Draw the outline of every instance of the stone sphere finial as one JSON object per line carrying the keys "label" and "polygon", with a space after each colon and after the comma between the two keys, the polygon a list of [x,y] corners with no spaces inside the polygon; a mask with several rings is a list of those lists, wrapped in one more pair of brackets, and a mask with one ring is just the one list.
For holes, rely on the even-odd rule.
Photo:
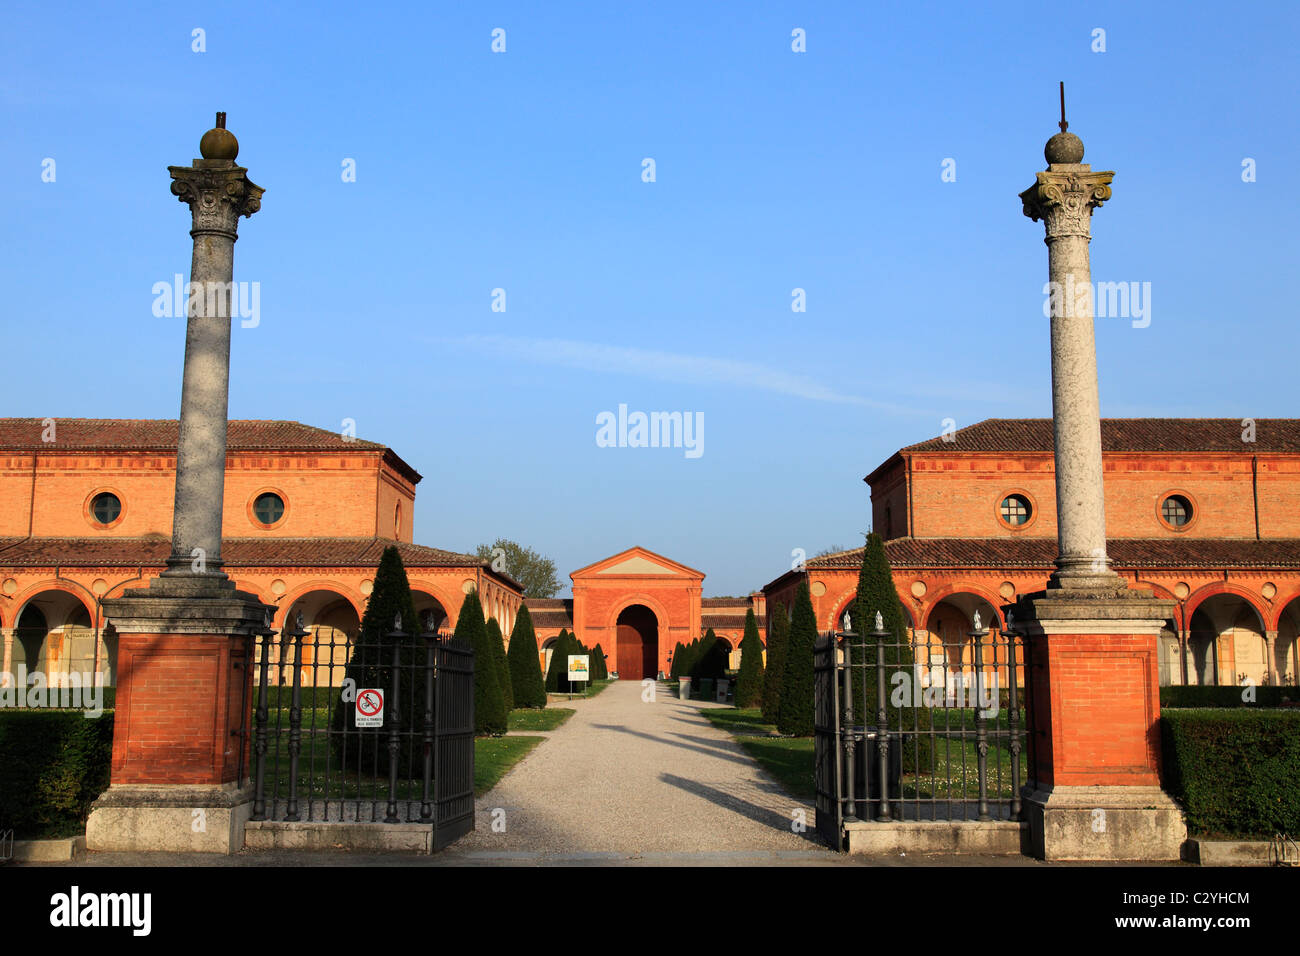
{"label": "stone sphere finial", "polygon": [[225,128],[226,116],[225,112],[217,112],[215,126],[204,134],[200,142],[200,153],[203,159],[236,160],[240,146],[235,136]]}
{"label": "stone sphere finial", "polygon": [[1045,147],[1044,154],[1048,164],[1076,164],[1081,163],[1084,155],[1084,145],[1081,139],[1076,135],[1067,131],[1062,131],[1052,136],[1048,141]]}

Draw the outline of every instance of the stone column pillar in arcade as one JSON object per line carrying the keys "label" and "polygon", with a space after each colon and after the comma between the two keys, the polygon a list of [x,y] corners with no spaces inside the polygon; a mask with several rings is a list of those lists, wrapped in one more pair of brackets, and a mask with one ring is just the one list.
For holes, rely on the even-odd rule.
{"label": "stone column pillar in arcade", "polygon": [[118,679],[110,787],[95,803],[87,825],[87,847],[98,850],[180,850],[234,852],[242,847],[244,824],[251,812],[251,796],[241,778],[246,756],[239,732],[248,713],[249,661],[253,635],[263,628],[269,608],[253,595],[238,591],[221,568],[221,538],[227,428],[233,250],[239,217],[257,213],[263,192],[235,162],[239,146],[219,112],[216,127],[203,135],[194,165],[170,168],[172,193],[191,208],[193,248],[190,298],[187,318],[171,554],[165,572],[148,584],[102,603],[119,636]]}
{"label": "stone column pillar in arcade", "polygon": [[1016,625],[1030,644],[1030,690],[1034,732],[1029,742],[1032,783],[1025,788],[1024,803],[1036,854],[1045,859],[1110,860],[1177,860],[1187,833],[1182,814],[1159,785],[1160,734],[1157,639],[1164,621],[1172,615],[1173,601],[1156,599],[1150,591],[1131,588],[1112,570],[1106,548],[1102,453],[1089,254],[1092,211],[1111,198],[1112,172],[1095,172],[1083,161],[1084,143],[1066,128],[1063,90],[1061,131],[1049,140],[1044,153],[1049,166],[1021,196],[1025,216],[1044,222],[1049,253],[1050,336],[1059,555],[1046,591],[1023,596],[1011,610]]}

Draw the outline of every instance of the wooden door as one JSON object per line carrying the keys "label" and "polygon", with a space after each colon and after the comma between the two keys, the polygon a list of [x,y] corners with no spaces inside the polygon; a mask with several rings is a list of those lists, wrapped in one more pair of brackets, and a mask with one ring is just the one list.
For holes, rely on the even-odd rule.
{"label": "wooden door", "polygon": [[621,679],[641,679],[644,675],[645,643],[639,631],[631,625],[618,625],[616,637],[617,641],[617,669]]}

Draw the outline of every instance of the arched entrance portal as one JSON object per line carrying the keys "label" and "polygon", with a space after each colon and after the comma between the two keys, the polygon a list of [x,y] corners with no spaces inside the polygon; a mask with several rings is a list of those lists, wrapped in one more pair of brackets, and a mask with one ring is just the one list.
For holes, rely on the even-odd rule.
{"label": "arched entrance portal", "polygon": [[658,622],[654,612],[644,605],[632,605],[622,611],[617,618],[617,668],[620,679],[636,679],[653,678],[657,676],[658,645]]}

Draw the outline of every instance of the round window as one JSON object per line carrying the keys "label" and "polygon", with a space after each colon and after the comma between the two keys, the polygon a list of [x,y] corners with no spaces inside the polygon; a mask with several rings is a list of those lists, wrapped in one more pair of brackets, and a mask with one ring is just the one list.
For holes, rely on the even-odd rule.
{"label": "round window", "polygon": [[1022,526],[1028,522],[1031,516],[1032,509],[1027,497],[1017,494],[1006,496],[1002,501],[1000,507],[1000,514],[1003,521],[1007,524],[1014,527]]}
{"label": "round window", "polygon": [[1180,528],[1188,524],[1192,517],[1192,507],[1188,499],[1180,495],[1170,495],[1163,500],[1161,507],[1161,517],[1171,527]]}
{"label": "round window", "polygon": [[121,502],[117,496],[108,492],[101,492],[92,499],[90,508],[92,517],[97,524],[105,526],[110,525],[117,520],[121,513]]}
{"label": "round window", "polygon": [[254,516],[259,523],[268,526],[276,524],[283,517],[285,508],[283,499],[278,495],[272,492],[264,492],[255,499],[253,507]]}

